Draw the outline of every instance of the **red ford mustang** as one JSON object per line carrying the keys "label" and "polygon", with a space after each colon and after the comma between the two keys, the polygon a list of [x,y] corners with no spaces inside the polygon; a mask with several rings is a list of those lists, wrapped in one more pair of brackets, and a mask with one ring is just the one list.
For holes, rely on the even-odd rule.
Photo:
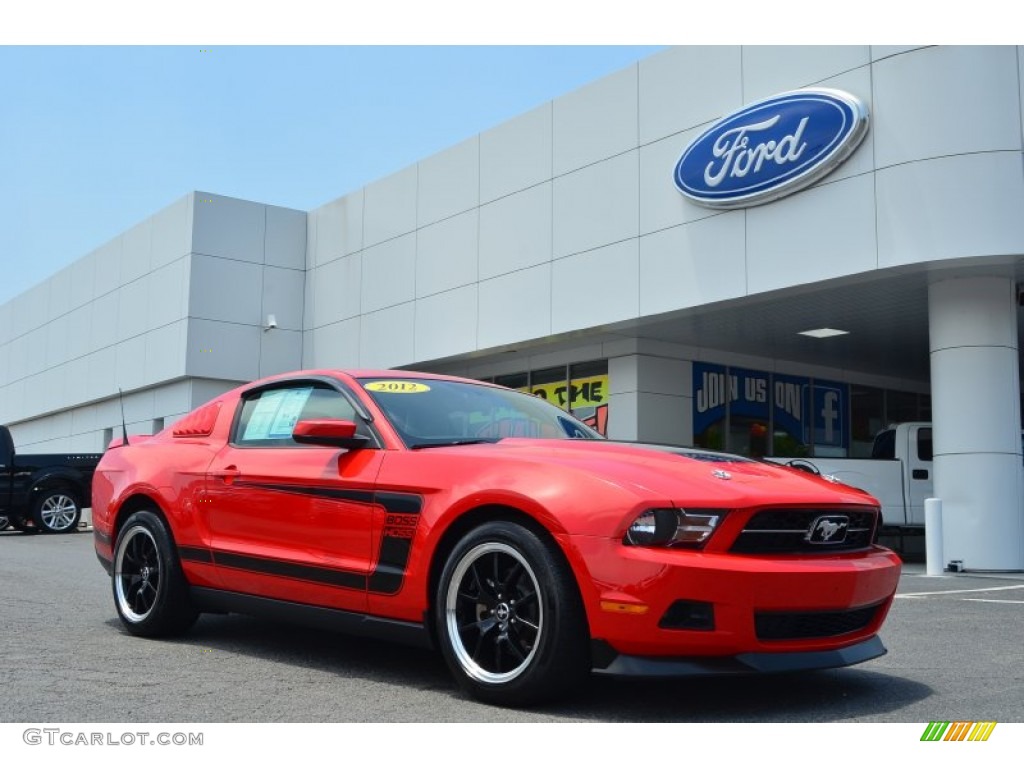
{"label": "red ford mustang", "polygon": [[221,395],[155,436],[114,442],[95,471],[93,506],[96,552],[112,579],[115,608],[129,632],[145,637],[183,633],[203,611],[257,614],[439,648],[462,688],[481,700],[519,706],[563,693],[592,671],[629,676],[808,670],[855,664],[886,653],[877,635],[896,590],[901,561],[874,542],[879,520],[878,501],[857,490],[794,470],[713,452],[609,442],[557,408],[529,395],[474,381],[402,371],[307,371],[264,379]]}

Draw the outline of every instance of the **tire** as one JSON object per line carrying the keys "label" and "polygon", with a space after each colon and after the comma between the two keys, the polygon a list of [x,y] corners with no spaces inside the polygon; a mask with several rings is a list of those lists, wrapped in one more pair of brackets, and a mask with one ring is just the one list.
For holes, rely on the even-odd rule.
{"label": "tire", "polygon": [[34,496],[31,509],[31,518],[38,530],[47,533],[64,533],[76,531],[78,522],[81,516],[81,505],[76,492],[67,488],[59,487],[43,490]]}
{"label": "tire", "polygon": [[133,513],[121,528],[114,550],[112,585],[116,610],[125,628],[132,634],[145,637],[164,637],[182,634],[192,626],[198,616],[190,598],[187,584],[167,525],[159,516],[147,509]]}
{"label": "tire", "polygon": [[434,600],[435,628],[444,659],[462,689],[472,697],[485,702],[507,706],[523,706],[558,697],[581,683],[590,672],[589,635],[584,609],[571,571],[557,550],[529,530],[513,522],[497,521],[478,526],[457,544],[446,561]]}
{"label": "tire", "polygon": [[6,530],[9,526],[10,522],[9,518],[5,515],[0,515],[0,531]]}
{"label": "tire", "polygon": [[37,527],[29,523],[29,521],[21,517],[9,517],[9,523],[11,527],[25,534],[35,534],[39,532]]}

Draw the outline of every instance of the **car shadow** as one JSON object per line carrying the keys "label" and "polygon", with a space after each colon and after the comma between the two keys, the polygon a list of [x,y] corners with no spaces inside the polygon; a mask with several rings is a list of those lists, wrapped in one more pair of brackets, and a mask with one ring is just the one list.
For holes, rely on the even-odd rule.
{"label": "car shadow", "polygon": [[[886,716],[934,694],[928,685],[861,666],[843,669],[791,674],[628,680],[593,675],[576,693],[555,703],[529,708],[529,712],[558,719],[610,722],[785,722],[900,721]],[[240,615],[203,615],[186,636],[161,642],[193,648],[231,653],[314,670],[323,674],[397,685],[470,702],[455,684],[439,652],[301,627]],[[465,714],[472,721],[478,706],[492,710],[489,719],[501,709],[475,703]],[[105,623],[125,633],[117,618]],[[453,713],[445,708],[446,720]]]}

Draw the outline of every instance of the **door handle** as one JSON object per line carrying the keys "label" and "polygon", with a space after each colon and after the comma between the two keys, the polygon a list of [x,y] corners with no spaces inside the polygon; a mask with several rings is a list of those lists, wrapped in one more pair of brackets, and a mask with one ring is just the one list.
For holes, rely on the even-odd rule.
{"label": "door handle", "polygon": [[230,465],[221,469],[211,471],[210,474],[212,477],[219,478],[229,484],[235,479],[239,477],[241,473],[235,465]]}

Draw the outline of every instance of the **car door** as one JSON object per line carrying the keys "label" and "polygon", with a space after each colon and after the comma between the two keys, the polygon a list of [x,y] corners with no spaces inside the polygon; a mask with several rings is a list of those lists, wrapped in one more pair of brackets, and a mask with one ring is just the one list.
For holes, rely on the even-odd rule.
{"label": "car door", "polygon": [[[321,381],[310,380],[265,386],[242,395],[233,423],[230,440],[211,463],[206,480],[205,514],[220,586],[235,592],[355,611],[366,610],[366,587],[370,561],[374,487],[383,453],[369,426],[362,422],[345,392]],[[299,420],[327,418],[356,421],[371,440],[369,447],[354,449],[299,444],[292,439],[292,430]]]}

